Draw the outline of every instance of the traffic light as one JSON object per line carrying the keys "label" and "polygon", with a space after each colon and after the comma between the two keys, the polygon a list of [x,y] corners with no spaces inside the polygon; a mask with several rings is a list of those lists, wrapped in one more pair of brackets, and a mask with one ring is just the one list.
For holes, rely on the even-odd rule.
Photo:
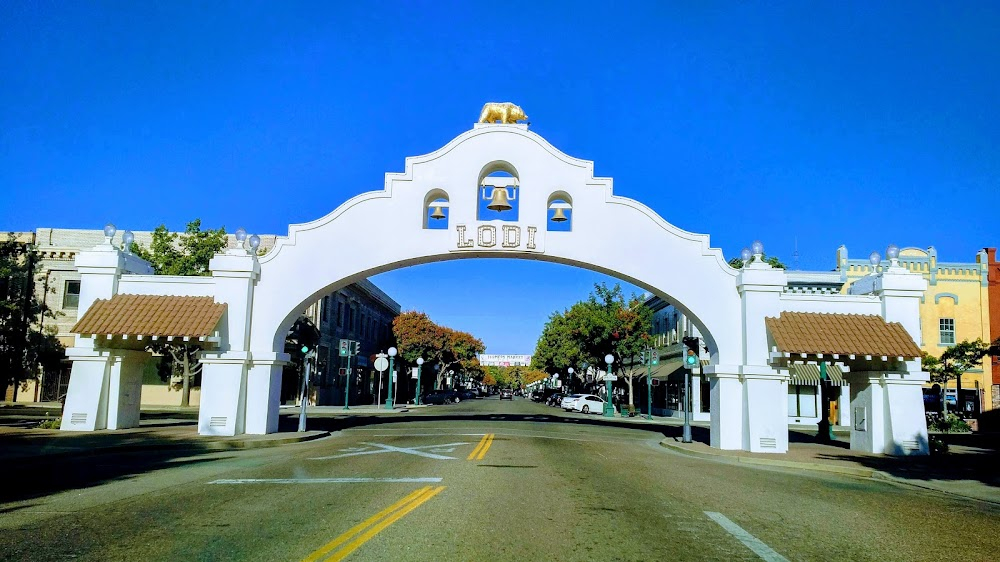
{"label": "traffic light", "polygon": [[659,350],[654,348],[650,350],[650,361],[651,365],[658,365],[659,361]]}
{"label": "traffic light", "polygon": [[684,358],[684,367],[693,370],[700,367],[700,359],[699,354],[700,340],[696,337],[683,337],[683,343],[687,348]]}
{"label": "traffic light", "polygon": [[361,351],[360,341],[353,341],[352,343],[353,351],[353,355],[359,355]]}
{"label": "traffic light", "polygon": [[351,347],[351,341],[346,339],[339,339],[339,356],[344,357],[350,355]]}

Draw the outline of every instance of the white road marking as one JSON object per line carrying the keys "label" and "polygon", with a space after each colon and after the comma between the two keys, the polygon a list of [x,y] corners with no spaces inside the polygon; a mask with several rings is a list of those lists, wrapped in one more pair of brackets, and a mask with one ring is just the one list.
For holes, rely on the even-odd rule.
{"label": "white road marking", "polygon": [[764,543],[720,513],[704,511],[704,513],[755,553],[763,560],[767,562],[789,562],[786,558],[776,552]]}
{"label": "white road marking", "polygon": [[452,452],[456,446],[470,444],[465,442],[461,442],[445,444],[440,444],[412,447],[398,447],[377,443],[362,442],[362,444],[369,446],[364,450],[359,450],[355,447],[342,450],[352,451],[343,454],[330,456],[311,458],[308,460],[325,460],[365,455],[379,454],[395,452],[414,455],[439,460],[454,460],[454,457],[423,451],[423,449],[428,449],[437,452]]}
{"label": "white road marking", "polygon": [[328,484],[353,483],[437,483],[443,480],[439,477],[391,478],[367,478],[357,477],[355,478],[302,478],[280,479],[220,479],[208,483],[211,484]]}

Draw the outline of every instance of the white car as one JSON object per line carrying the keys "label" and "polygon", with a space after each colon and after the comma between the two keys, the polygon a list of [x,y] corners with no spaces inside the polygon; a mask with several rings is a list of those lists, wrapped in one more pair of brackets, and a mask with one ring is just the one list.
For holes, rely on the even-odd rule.
{"label": "white car", "polygon": [[579,395],[572,404],[572,409],[587,414],[593,412],[602,413],[604,409],[604,400],[597,396],[593,395]]}
{"label": "white car", "polygon": [[566,411],[571,411],[575,409],[574,405],[577,399],[583,395],[577,394],[571,394],[563,397],[561,402],[560,407]]}

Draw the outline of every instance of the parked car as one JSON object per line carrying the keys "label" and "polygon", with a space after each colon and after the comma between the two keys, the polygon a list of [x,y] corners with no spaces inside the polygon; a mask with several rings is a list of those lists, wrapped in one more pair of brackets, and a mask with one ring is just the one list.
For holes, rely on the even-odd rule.
{"label": "parked car", "polygon": [[575,401],[582,395],[576,394],[570,394],[572,395],[567,395],[562,398],[560,405],[563,409],[567,411],[571,411],[575,409]]}
{"label": "parked car", "polygon": [[504,399],[513,400],[513,392],[509,389],[503,389],[500,393],[499,399],[502,400]]}
{"label": "parked car", "polygon": [[566,395],[562,393],[556,393],[551,395],[546,402],[547,405],[552,406],[560,406],[562,400]]}
{"label": "parked car", "polygon": [[460,400],[471,400],[477,398],[477,393],[471,390],[467,389],[459,389],[456,391]]}
{"label": "parked car", "polygon": [[602,413],[604,408],[604,400],[597,396],[593,395],[580,395],[573,403],[573,410],[587,414],[593,412]]}
{"label": "parked car", "polygon": [[422,398],[422,402],[428,404],[447,404],[460,402],[462,398],[459,393],[452,389],[441,389],[429,392]]}

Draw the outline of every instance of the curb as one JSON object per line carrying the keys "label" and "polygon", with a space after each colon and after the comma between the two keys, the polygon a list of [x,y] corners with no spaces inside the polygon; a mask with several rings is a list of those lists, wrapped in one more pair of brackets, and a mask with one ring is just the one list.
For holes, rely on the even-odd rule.
{"label": "curb", "polygon": [[880,478],[891,479],[889,475],[873,469],[834,466],[793,461],[775,460],[723,455],[690,450],[667,441],[663,440],[660,445],[675,452],[689,456],[709,460],[730,460],[740,464],[746,464],[768,466],[774,466],[821,472],[841,474],[863,478],[874,478],[877,474]]}

